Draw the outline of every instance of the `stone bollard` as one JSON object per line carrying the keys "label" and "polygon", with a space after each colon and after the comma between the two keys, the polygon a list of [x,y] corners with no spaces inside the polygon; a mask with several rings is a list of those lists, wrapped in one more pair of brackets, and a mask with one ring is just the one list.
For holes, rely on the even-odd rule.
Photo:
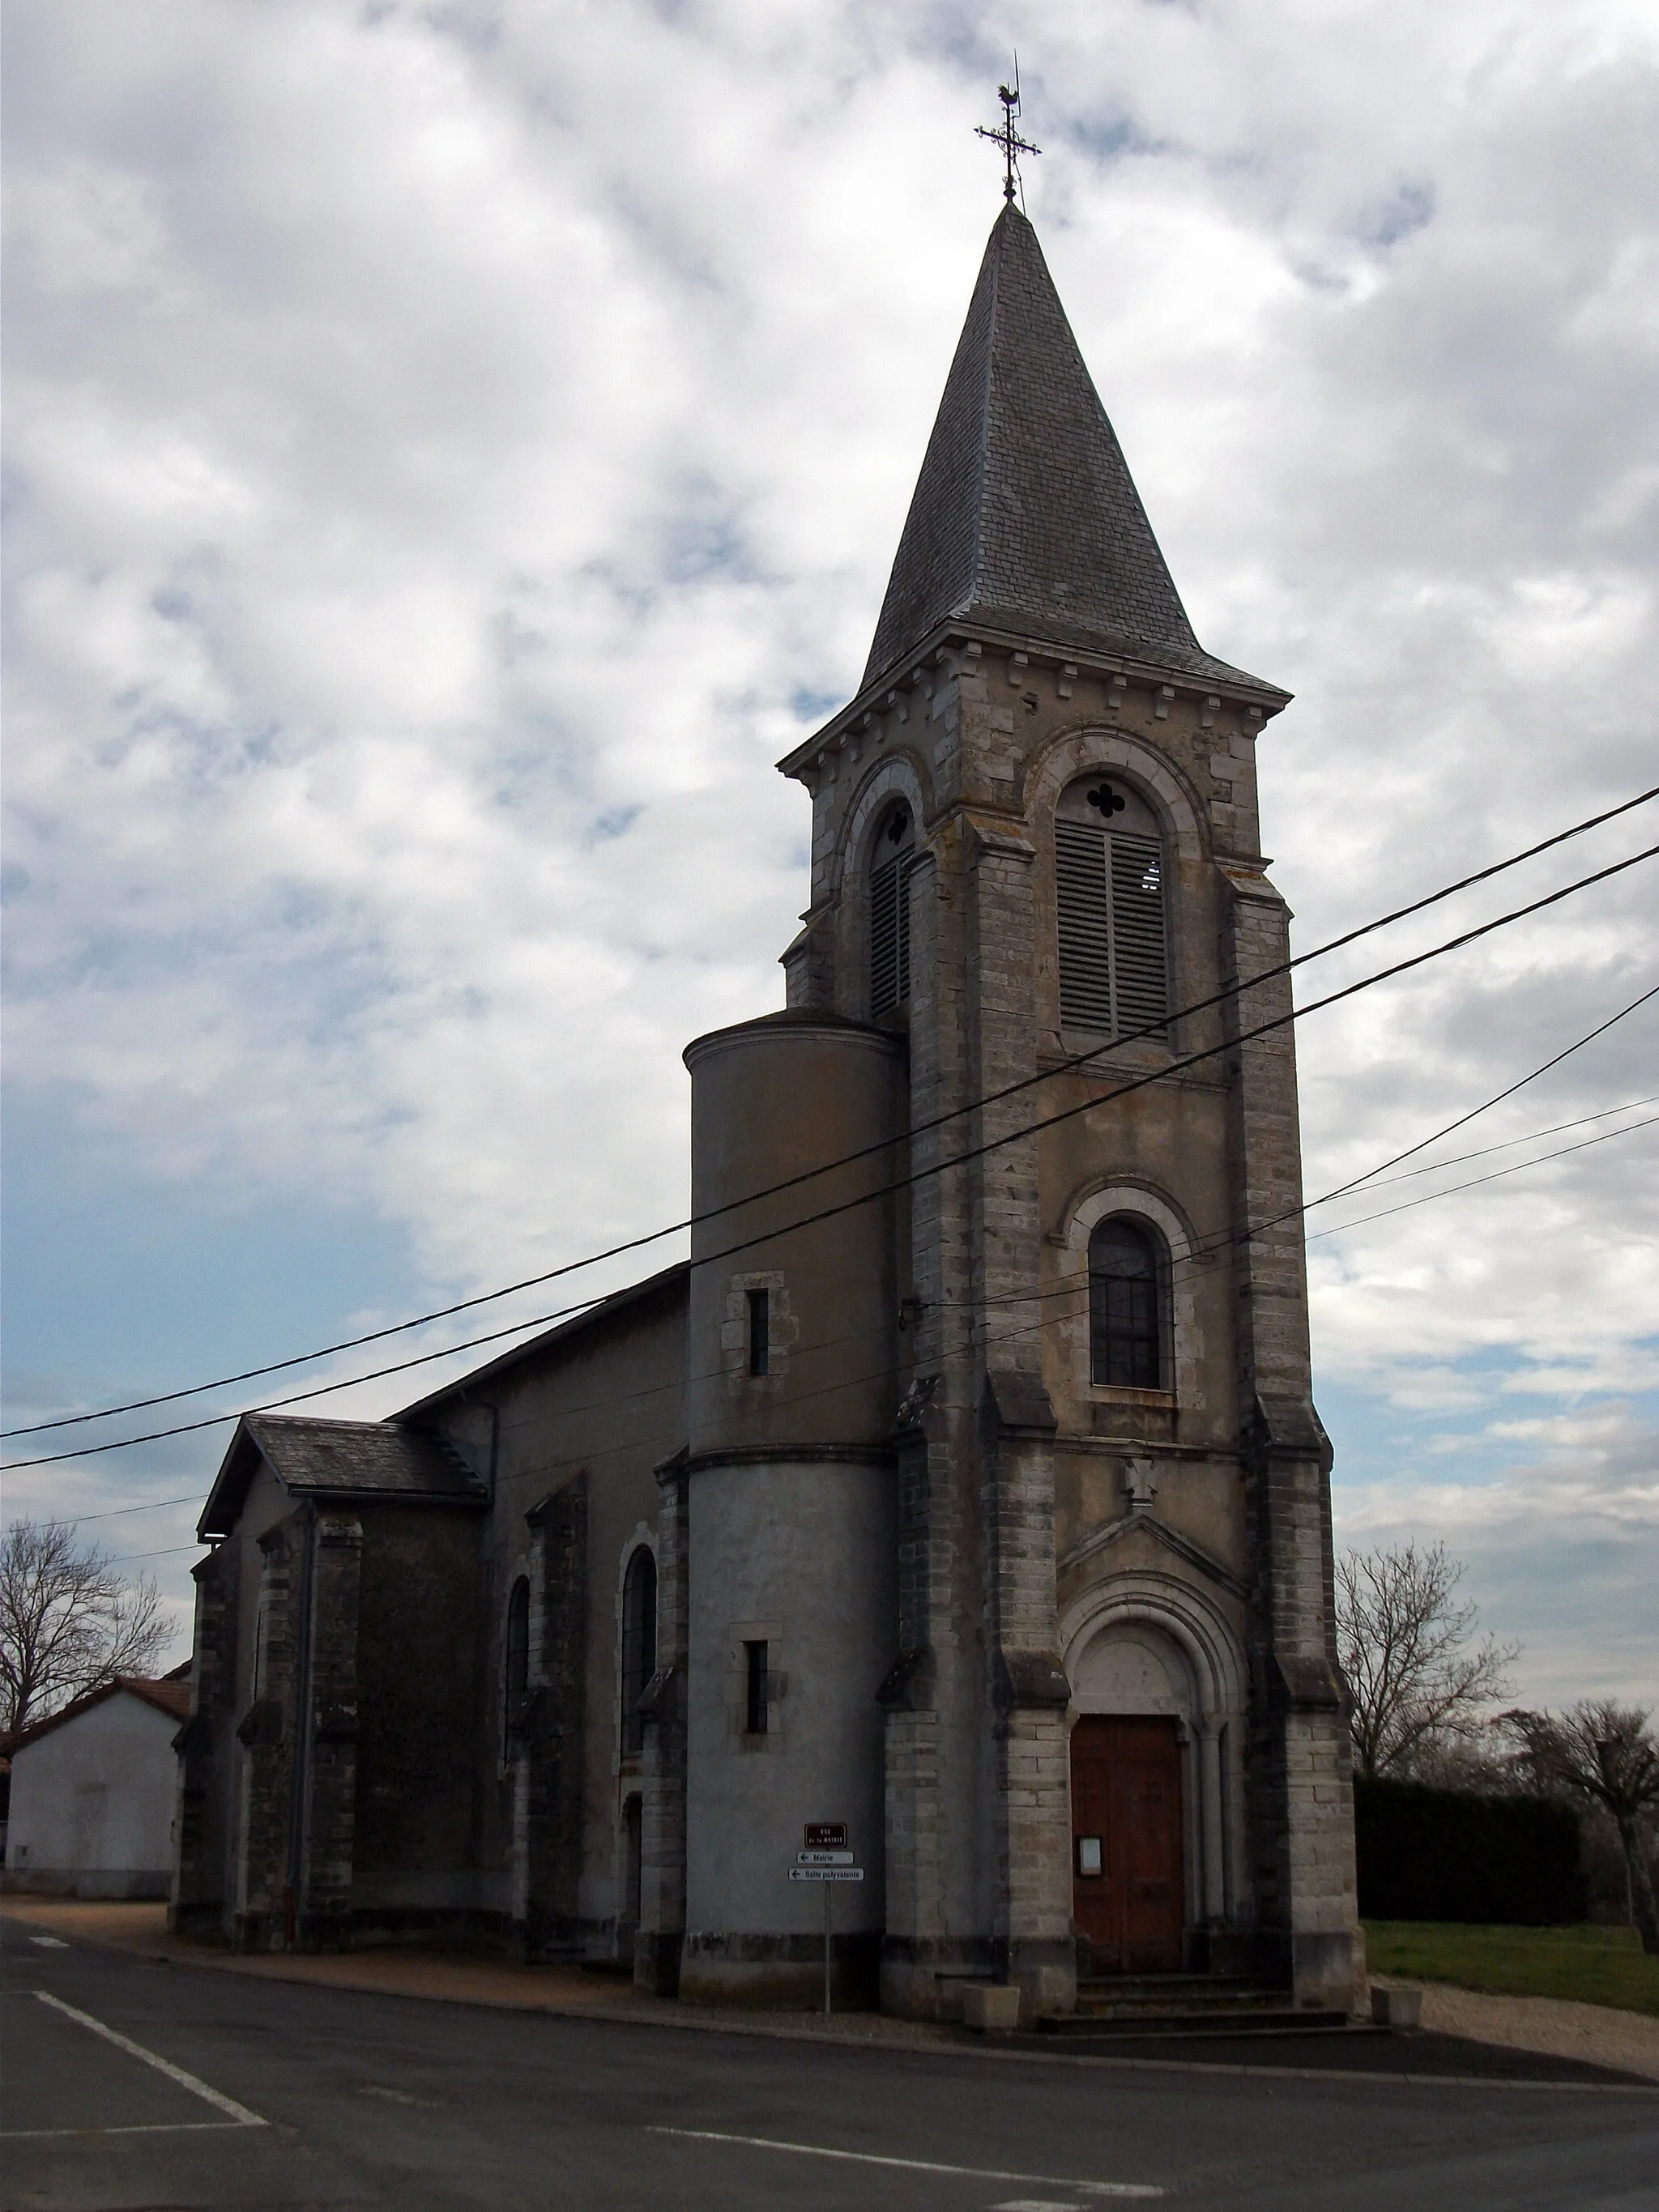
{"label": "stone bollard", "polygon": [[1371,1990],[1371,2016],[1374,2023],[1397,2029],[1415,2029],[1420,2025],[1422,1990],[1413,1988],[1384,1987],[1373,1984]]}
{"label": "stone bollard", "polygon": [[1019,2020],[1021,1992],[1018,1986],[969,1983],[963,1990],[963,2021],[968,2027],[981,2033],[1008,2033],[1016,2031]]}

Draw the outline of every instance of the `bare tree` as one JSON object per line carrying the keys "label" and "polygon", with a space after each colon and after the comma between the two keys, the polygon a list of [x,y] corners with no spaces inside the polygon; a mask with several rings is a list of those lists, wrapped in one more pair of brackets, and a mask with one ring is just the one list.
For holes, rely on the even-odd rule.
{"label": "bare tree", "polygon": [[9,1732],[46,1717],[75,1698],[118,1674],[150,1673],[173,1638],[153,1579],[125,1579],[97,1547],[80,1542],[71,1524],[21,1520],[10,1522],[0,1547],[0,1728]]}
{"label": "bare tree", "polygon": [[1519,1645],[1500,1644],[1490,1635],[1474,1645],[1477,1609],[1456,1593],[1464,1569],[1437,1543],[1421,1551],[1411,1541],[1403,1547],[1348,1553],[1338,1561],[1335,1576],[1339,1652],[1350,1692],[1352,1735],[1358,1770],[1366,1776],[1405,1775],[1455,1740],[1472,1738],[1481,1726],[1482,1709],[1511,1692],[1504,1673],[1519,1655]]}
{"label": "bare tree", "polygon": [[1643,1834],[1644,1817],[1659,1805],[1659,1747],[1649,1727],[1649,1710],[1603,1699],[1581,1701],[1563,1716],[1515,1710],[1502,1717],[1521,1747],[1521,1764],[1540,1787],[1565,1790],[1603,1808],[1615,1825],[1625,1860],[1629,1915],[1649,1955],[1659,1954],[1659,1918]]}

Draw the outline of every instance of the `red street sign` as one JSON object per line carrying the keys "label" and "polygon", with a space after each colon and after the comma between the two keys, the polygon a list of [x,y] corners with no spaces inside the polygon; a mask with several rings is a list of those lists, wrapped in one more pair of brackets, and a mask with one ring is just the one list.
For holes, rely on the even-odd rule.
{"label": "red street sign", "polygon": [[837,1822],[809,1822],[805,1825],[805,1845],[809,1850],[845,1850],[848,1845],[848,1824]]}

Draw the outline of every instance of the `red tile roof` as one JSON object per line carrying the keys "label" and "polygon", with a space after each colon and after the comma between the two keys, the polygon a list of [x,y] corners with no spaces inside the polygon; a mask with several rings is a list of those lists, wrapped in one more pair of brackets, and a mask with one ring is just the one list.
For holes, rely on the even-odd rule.
{"label": "red tile roof", "polygon": [[9,1755],[122,1692],[131,1694],[181,1723],[189,1717],[191,1696],[189,1682],[172,1677],[160,1679],[119,1675],[100,1686],[46,1717],[0,1739],[0,1750]]}

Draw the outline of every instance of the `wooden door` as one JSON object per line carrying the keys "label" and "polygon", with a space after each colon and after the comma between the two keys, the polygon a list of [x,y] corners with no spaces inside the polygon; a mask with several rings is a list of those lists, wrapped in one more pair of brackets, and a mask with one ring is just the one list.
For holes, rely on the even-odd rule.
{"label": "wooden door", "polygon": [[1088,1945],[1090,1970],[1103,1973],[1181,1970],[1184,1893],[1179,1751],[1174,1719],[1085,1716],[1075,1723],[1071,1746],[1074,1918]]}

